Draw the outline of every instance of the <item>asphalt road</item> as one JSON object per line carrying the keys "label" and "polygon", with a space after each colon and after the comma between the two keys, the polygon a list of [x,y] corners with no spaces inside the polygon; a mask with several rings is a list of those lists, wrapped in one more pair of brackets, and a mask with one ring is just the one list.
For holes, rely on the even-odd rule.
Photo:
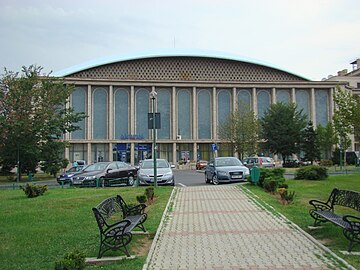
{"label": "asphalt road", "polygon": [[173,170],[175,177],[175,181],[176,185],[181,186],[195,186],[206,185],[205,181],[204,170],[200,171],[192,170]]}

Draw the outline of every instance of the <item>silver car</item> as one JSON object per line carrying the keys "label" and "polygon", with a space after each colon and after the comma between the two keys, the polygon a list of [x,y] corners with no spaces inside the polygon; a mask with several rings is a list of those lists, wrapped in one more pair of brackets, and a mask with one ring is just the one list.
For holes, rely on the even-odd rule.
{"label": "silver car", "polygon": [[[165,159],[157,159],[156,161],[157,167],[157,184],[162,185],[170,185],[174,186],[175,182],[174,175],[172,170],[175,166],[174,165],[170,165]],[[138,172],[138,176],[140,184],[147,185],[153,185],[154,183],[154,160],[150,159],[147,159],[142,161],[140,168]]]}
{"label": "silver car", "polygon": [[208,165],[205,170],[205,182],[208,183],[212,182],[215,186],[221,182],[227,182],[246,181],[246,177],[250,175],[249,169],[242,164],[240,160],[234,157],[219,157],[210,161]]}

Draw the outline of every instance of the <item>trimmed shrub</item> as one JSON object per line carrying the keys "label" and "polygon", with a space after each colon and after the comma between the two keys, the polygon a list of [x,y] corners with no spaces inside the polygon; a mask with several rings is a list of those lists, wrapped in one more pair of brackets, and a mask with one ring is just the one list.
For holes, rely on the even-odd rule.
{"label": "trimmed shrub", "polygon": [[274,177],[279,178],[283,178],[281,179],[285,180],[284,177],[285,169],[281,168],[268,169],[264,168],[260,168],[260,175],[259,182],[259,186],[264,187],[263,183],[264,183],[265,178]]}
{"label": "trimmed shrub", "polygon": [[263,186],[266,192],[274,193],[276,191],[280,184],[284,184],[282,183],[286,180],[282,177],[274,176],[270,177],[265,178],[264,183],[263,181]]}
{"label": "trimmed shrub", "polygon": [[327,178],[328,177],[327,168],[322,166],[318,166],[312,165],[313,166],[308,166],[300,168],[295,172],[295,174],[294,178],[298,180],[302,179],[305,180],[322,180]]}
{"label": "trimmed shrub", "polygon": [[152,201],[154,197],[154,187],[149,187],[145,189],[145,196],[146,196],[148,201]]}
{"label": "trimmed shrub", "polygon": [[136,197],[137,201],[140,203],[146,203],[147,199],[146,195],[139,195],[137,196]]}
{"label": "trimmed shrub", "polygon": [[48,188],[47,185],[40,185],[26,184],[26,186],[25,187],[21,186],[20,187],[25,193],[26,194],[28,198],[33,198],[38,196],[43,195]]}
{"label": "trimmed shrub", "polygon": [[85,255],[84,253],[77,250],[75,250],[75,251],[67,253],[64,255],[63,259],[60,260],[55,262],[55,270],[80,270],[84,269],[86,265],[85,262]]}

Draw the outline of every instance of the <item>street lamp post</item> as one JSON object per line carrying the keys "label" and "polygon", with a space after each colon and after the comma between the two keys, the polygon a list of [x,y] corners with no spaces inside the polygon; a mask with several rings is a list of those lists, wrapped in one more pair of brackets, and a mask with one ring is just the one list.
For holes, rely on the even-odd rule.
{"label": "street lamp post", "polygon": [[154,185],[155,189],[158,185],[157,184],[157,169],[156,152],[157,148],[156,143],[156,128],[155,109],[155,102],[157,94],[154,89],[150,92],[150,96],[152,100],[152,119],[153,137],[153,159],[154,165],[153,163],[154,171]]}

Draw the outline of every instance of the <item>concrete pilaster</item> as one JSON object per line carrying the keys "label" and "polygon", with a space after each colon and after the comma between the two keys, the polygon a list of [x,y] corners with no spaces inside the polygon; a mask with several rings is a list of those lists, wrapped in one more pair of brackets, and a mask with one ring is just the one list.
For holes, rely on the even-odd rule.
{"label": "concrete pilaster", "polygon": [[217,133],[218,129],[217,120],[217,96],[216,87],[213,87],[212,92],[212,109],[213,107],[212,114],[213,125],[212,130],[212,138],[213,140],[217,140]]}
{"label": "concrete pilaster", "polygon": [[276,95],[276,88],[272,88],[271,95],[271,104],[275,104],[277,102]]}
{"label": "concrete pilaster", "polygon": [[311,88],[311,121],[313,122],[313,126],[317,127],[316,122],[316,108],[315,93],[315,89],[313,88]]}
{"label": "concrete pilaster", "polygon": [[193,87],[192,92],[192,110],[193,114],[192,115],[192,126],[191,124],[192,132],[192,139],[197,139],[198,137],[198,115],[197,98],[197,91],[196,87]]}
{"label": "concrete pilaster", "polygon": [[296,93],[295,88],[292,88],[291,91],[291,102],[296,104]]}
{"label": "concrete pilaster", "polygon": [[88,85],[87,90],[87,112],[88,117],[86,118],[87,124],[86,130],[87,132],[86,136],[88,140],[91,140],[92,138],[92,121],[93,117],[92,108],[92,90],[91,85]]}
{"label": "concrete pilaster", "polygon": [[259,115],[258,114],[257,101],[257,92],[255,87],[253,88],[252,89],[252,109],[254,112],[255,116]]}
{"label": "concrete pilaster", "polygon": [[[111,140],[114,138],[114,110],[113,93],[113,87],[114,86],[110,85],[109,90],[109,98],[108,115],[108,139]],[[112,155],[111,156],[112,158]]]}

